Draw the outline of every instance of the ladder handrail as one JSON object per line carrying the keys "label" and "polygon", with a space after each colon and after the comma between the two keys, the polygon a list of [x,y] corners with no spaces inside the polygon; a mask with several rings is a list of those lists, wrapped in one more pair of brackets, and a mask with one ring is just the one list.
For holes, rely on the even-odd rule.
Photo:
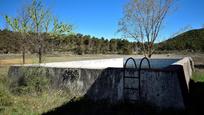
{"label": "ladder handrail", "polygon": [[137,65],[135,59],[131,57],[127,59],[124,65],[124,69],[126,69],[127,62],[130,60],[132,60],[134,64],[136,69],[137,69]]}
{"label": "ladder handrail", "polygon": [[143,61],[146,60],[147,60],[149,68],[150,69],[151,68],[149,59],[147,57],[143,57],[140,62],[139,66],[139,70],[141,70],[141,66]]}
{"label": "ladder handrail", "polygon": [[125,76],[126,72],[127,66],[126,68],[128,61],[132,60],[134,65],[134,69],[137,69],[137,65],[135,59],[131,57],[128,57],[130,58],[126,58],[128,59],[126,60],[124,65],[123,66],[123,95],[125,100],[125,91],[124,90],[125,86],[125,82],[126,74]]}
{"label": "ladder handrail", "polygon": [[[138,87],[139,101],[141,97],[141,90],[140,92],[141,88],[141,83],[139,82],[141,82],[140,78],[141,80],[140,76],[141,78],[141,71],[142,67],[141,69],[144,60],[147,60],[149,69],[151,68],[149,59],[147,57],[143,57],[140,61],[139,68],[137,68],[137,66],[136,62],[134,58],[131,57],[127,59],[123,67],[123,80],[124,78],[123,83],[125,86],[125,78],[126,74],[125,76],[126,71],[124,70],[128,69],[126,67],[129,60],[132,60],[135,66],[134,70],[135,69],[138,70],[138,79],[137,77],[138,81]],[[124,89],[124,86],[123,87]],[[124,91],[123,92],[124,94]]]}
{"label": "ladder handrail", "polygon": [[[145,60],[147,60],[149,66],[149,70],[151,68],[149,59],[145,56],[145,57],[142,58],[139,65],[138,75],[139,81],[139,90],[140,88],[141,90],[141,85],[140,81],[141,75],[141,70],[142,62]],[[139,91],[139,99],[141,95],[141,94],[140,89]]]}

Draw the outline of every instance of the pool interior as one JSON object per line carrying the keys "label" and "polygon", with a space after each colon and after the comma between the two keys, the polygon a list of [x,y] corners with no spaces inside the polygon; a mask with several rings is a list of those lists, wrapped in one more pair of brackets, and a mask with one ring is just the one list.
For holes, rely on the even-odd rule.
{"label": "pool interior", "polygon": [[[160,69],[165,68],[176,62],[180,60],[181,59],[149,59],[150,64],[150,68],[153,69]],[[131,60],[130,59],[127,63],[127,68],[135,68],[134,62]],[[141,63],[141,68],[149,68],[147,60],[143,60],[142,65]],[[135,58],[134,59],[136,63],[137,68],[139,68],[139,67],[141,60],[142,59]],[[125,62],[125,61],[128,59],[124,59],[124,64]]]}

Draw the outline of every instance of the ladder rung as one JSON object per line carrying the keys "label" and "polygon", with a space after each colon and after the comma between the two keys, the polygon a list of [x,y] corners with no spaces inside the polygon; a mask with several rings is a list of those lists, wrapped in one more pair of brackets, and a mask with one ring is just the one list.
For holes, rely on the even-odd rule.
{"label": "ladder rung", "polygon": [[138,71],[134,70],[138,68],[124,68],[125,70],[123,71],[128,72],[136,72]]}
{"label": "ladder rung", "polygon": [[139,101],[139,99],[132,99],[127,98],[127,99],[124,100],[128,101]]}
{"label": "ladder rung", "polygon": [[135,78],[139,79],[139,77],[135,77],[129,76],[124,76],[124,78]]}
{"label": "ladder rung", "polygon": [[139,90],[139,88],[134,88],[124,87],[124,89],[135,90]]}

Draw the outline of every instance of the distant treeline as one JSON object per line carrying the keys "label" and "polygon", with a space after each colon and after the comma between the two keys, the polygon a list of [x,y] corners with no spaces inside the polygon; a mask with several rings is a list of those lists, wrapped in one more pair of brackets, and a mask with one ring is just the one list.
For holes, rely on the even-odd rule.
{"label": "distant treeline", "polygon": [[[63,52],[68,52],[73,54],[77,54],[81,55],[86,54],[142,54],[142,52],[139,46],[142,45],[138,42],[129,42],[128,40],[122,39],[113,39],[109,40],[102,37],[100,39],[89,35],[75,34],[70,35],[66,36],[65,35],[53,37],[51,37],[45,34],[44,37],[45,42],[43,48],[44,46],[44,53]],[[155,53],[159,53],[171,51],[177,51],[198,52],[204,52],[204,29],[198,29],[196,30],[191,30],[169,39],[160,43],[154,44],[155,52]],[[3,29],[5,30],[0,30],[0,53],[19,53],[22,51],[20,48],[22,41],[20,41],[20,37],[21,37],[19,33],[8,31],[10,30]],[[34,38],[34,34],[29,34],[28,38],[27,36],[28,41],[26,49],[26,52],[32,53],[36,53],[37,51],[36,45],[37,43],[36,39]]]}
{"label": "distant treeline", "polygon": [[[130,54],[137,53],[140,51],[137,49],[138,43],[134,42],[129,42],[128,40],[122,39],[113,39],[109,40],[104,38],[100,38],[92,37],[88,35],[76,34],[71,35],[56,37],[48,37],[48,35],[43,36],[45,40],[44,49],[44,53],[59,52],[67,52],[75,54],[83,55],[84,54]],[[0,30],[0,53],[19,53],[21,52],[20,47],[21,44],[20,39],[20,34],[15,32],[12,32],[8,30]],[[33,34],[28,34],[30,35],[26,38],[28,39],[27,52],[32,53],[36,53],[36,48],[35,46],[36,42]]]}

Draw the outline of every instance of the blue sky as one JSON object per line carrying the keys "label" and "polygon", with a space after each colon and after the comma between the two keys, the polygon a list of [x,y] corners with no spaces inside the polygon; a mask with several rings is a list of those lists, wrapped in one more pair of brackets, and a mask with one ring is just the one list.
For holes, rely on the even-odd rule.
{"label": "blue sky", "polygon": [[[44,0],[45,4],[52,9],[53,14],[57,16],[60,20],[64,22],[73,24],[75,28],[74,27],[74,32],[78,33],[87,34],[98,37],[104,37],[109,39],[112,38],[119,38],[122,36],[116,32],[118,27],[117,23],[118,23],[119,19],[123,16],[122,10],[124,5],[128,0]],[[161,41],[167,38],[184,27],[189,25],[193,28],[200,28],[204,23],[204,0],[177,0],[178,9],[166,17],[164,24],[162,28],[161,33],[157,41]],[[31,0],[0,0],[0,15],[4,15],[6,14],[12,16],[16,16],[16,14],[23,4]],[[2,17],[0,17],[0,27],[2,30],[5,26],[5,23]]]}

